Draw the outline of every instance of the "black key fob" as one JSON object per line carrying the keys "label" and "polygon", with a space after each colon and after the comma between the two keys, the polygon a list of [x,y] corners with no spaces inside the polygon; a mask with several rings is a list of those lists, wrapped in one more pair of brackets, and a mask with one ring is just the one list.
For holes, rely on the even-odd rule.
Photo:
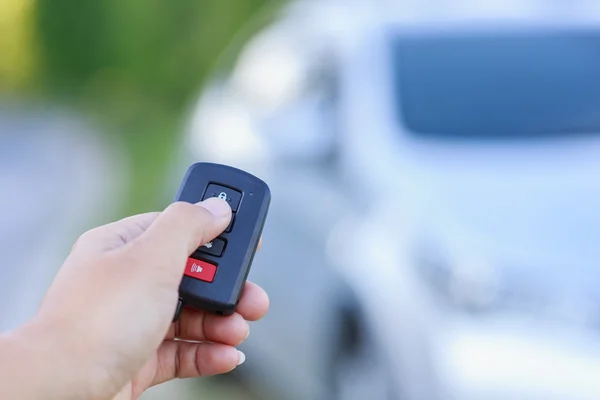
{"label": "black key fob", "polygon": [[262,232],[269,208],[271,196],[269,186],[258,178],[244,171],[225,165],[210,163],[195,163],[188,169],[175,200],[196,203],[210,197],[218,197],[228,202],[232,210],[231,222],[222,234],[210,242],[201,244],[195,252],[189,257],[179,289],[180,299],[174,320],[178,318],[183,306],[224,316],[231,315],[235,310],[242,293]]}

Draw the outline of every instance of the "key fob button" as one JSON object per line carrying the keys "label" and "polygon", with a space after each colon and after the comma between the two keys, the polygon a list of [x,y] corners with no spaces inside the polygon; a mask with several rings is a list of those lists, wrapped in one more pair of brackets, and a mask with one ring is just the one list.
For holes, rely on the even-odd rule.
{"label": "key fob button", "polygon": [[196,251],[219,257],[222,256],[226,243],[223,239],[219,238],[215,238],[215,239],[199,247]]}
{"label": "key fob button", "polygon": [[190,257],[187,262],[187,263],[184,275],[207,282],[213,282],[217,269],[216,265],[200,260]]}
{"label": "key fob button", "polygon": [[209,184],[205,193],[202,200],[212,197],[220,198],[227,201],[234,212],[237,211],[242,196],[239,191],[223,186],[215,184]]}
{"label": "key fob button", "polygon": [[236,214],[234,213],[233,213],[229,224],[225,230],[224,232],[228,233],[232,230],[235,219]]}

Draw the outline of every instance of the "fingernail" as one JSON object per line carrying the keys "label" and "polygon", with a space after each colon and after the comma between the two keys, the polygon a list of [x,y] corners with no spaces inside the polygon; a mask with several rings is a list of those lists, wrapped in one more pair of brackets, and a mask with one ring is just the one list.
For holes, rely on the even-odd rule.
{"label": "fingernail", "polygon": [[237,365],[240,365],[245,362],[246,358],[245,354],[242,352],[238,350],[239,358],[239,360]]}
{"label": "fingernail", "polygon": [[231,211],[229,204],[224,200],[217,198],[213,197],[205,200],[197,204],[209,211],[217,217],[224,217],[229,215]]}
{"label": "fingernail", "polygon": [[248,327],[248,331],[244,339],[245,340],[248,338],[250,333],[250,329]]}

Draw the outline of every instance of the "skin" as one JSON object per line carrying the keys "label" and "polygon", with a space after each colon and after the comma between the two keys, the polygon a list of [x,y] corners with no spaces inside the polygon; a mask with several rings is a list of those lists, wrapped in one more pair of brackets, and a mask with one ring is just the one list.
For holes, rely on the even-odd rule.
{"label": "skin", "polygon": [[265,315],[270,305],[267,295],[258,285],[247,282],[236,313],[226,318],[184,308],[179,321],[173,324],[172,320],[178,299],[178,288],[188,256],[201,244],[212,240],[227,227],[232,211],[224,200],[210,199],[198,204],[174,203],[162,212],[137,215],[88,231],[79,238],[46,295],[36,316],[27,324],[0,337],[0,398],[39,399],[136,399],[149,387],[177,378],[187,378],[228,373],[246,358],[236,348],[249,335],[249,321],[257,321]]}

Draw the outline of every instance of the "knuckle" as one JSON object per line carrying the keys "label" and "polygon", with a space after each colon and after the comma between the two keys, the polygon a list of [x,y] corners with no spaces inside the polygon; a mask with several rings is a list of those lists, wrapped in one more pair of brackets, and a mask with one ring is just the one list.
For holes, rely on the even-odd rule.
{"label": "knuckle", "polygon": [[189,203],[180,201],[170,204],[167,209],[167,213],[172,215],[176,219],[177,223],[192,223],[196,224],[208,221],[211,218],[212,214],[207,210],[202,207]]}
{"label": "knuckle", "polygon": [[78,238],[76,242],[76,244],[80,243],[84,243],[95,240],[98,236],[99,232],[102,227],[95,227],[97,228],[90,229],[82,233]]}
{"label": "knuckle", "polygon": [[203,242],[211,239],[209,236],[212,229],[214,218],[210,211],[200,206],[194,204],[183,202],[175,202],[168,206],[165,212],[166,224],[172,230],[177,230],[181,231],[180,235],[185,235],[189,241],[198,242]]}
{"label": "knuckle", "polygon": [[194,216],[195,223],[200,224],[205,224],[210,221],[212,221],[214,217],[213,216],[209,211],[202,207],[197,206],[196,208],[197,210]]}
{"label": "knuckle", "polygon": [[169,205],[165,211],[166,214],[172,215],[179,218],[184,218],[188,217],[193,214],[195,206],[189,203],[181,201],[173,203]]}

